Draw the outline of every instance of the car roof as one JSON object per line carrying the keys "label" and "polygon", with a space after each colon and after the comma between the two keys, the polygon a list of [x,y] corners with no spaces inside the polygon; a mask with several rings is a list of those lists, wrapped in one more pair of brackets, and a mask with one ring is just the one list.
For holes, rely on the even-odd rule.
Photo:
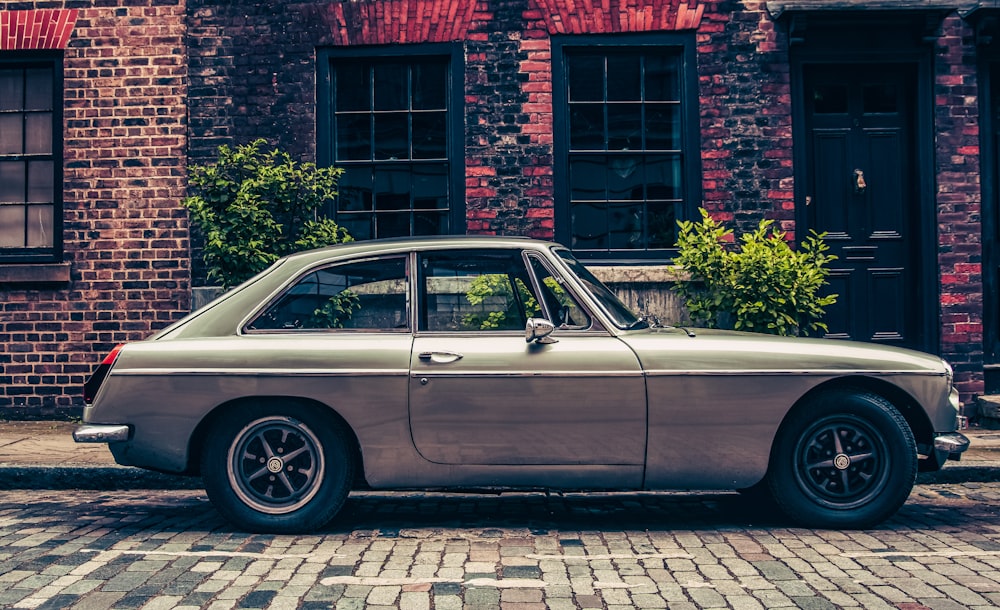
{"label": "car roof", "polygon": [[440,236],[387,238],[349,242],[296,253],[287,256],[286,259],[301,264],[309,264],[311,261],[343,256],[351,256],[413,250],[481,247],[488,248],[523,248],[528,245],[538,248],[546,248],[560,245],[554,242],[519,236],[471,235]]}

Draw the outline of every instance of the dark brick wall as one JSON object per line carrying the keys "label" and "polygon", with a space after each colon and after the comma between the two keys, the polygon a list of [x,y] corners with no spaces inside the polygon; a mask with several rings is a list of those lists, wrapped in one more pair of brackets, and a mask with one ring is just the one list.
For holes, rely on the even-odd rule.
{"label": "dark brick wall", "polygon": [[64,54],[64,259],[70,266],[70,282],[53,284],[0,284],[0,417],[62,416],[80,413],[82,384],[101,358],[118,342],[141,339],[188,311],[189,261],[186,213],[177,206],[184,193],[186,123],[184,101],[187,91],[184,43],[184,3],[179,0],[145,0],[127,3],[55,2],[6,3],[5,10],[80,8],[77,23]]}
{"label": "dark brick wall", "polygon": [[983,303],[979,116],[979,94],[976,73],[976,56],[972,28],[953,14],[944,20],[936,42],[935,111],[936,146],[935,150],[938,222],[937,226],[941,316],[940,321],[942,354],[956,369],[956,384],[964,398],[983,391]]}

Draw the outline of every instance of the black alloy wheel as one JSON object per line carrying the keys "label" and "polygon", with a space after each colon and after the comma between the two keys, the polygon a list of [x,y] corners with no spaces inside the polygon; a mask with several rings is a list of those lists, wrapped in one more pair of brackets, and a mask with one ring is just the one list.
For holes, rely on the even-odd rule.
{"label": "black alloy wheel", "polygon": [[838,528],[865,528],[880,522],[893,515],[906,500],[914,484],[917,470],[917,449],[912,433],[905,419],[893,405],[880,396],[859,390],[837,390],[822,394],[794,411],[783,424],[772,454],[768,483],[776,502],[791,519],[804,526]]}
{"label": "black alloy wheel", "polygon": [[227,413],[214,426],[202,455],[202,473],[209,498],[223,515],[239,527],[250,531],[272,533],[306,533],[323,526],[339,511],[349,493],[355,466],[346,435],[338,423],[318,409],[293,403],[285,405],[256,405]]}

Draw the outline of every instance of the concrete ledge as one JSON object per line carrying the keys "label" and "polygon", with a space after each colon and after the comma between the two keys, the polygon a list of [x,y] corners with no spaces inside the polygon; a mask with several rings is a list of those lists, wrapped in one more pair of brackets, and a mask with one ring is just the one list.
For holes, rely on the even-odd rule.
{"label": "concrete ledge", "polygon": [[71,264],[67,263],[34,264],[25,263],[19,264],[0,265],[0,283],[65,283],[70,281]]}
{"label": "concrete ledge", "polygon": [[985,395],[977,398],[977,419],[983,428],[992,429],[1000,429],[1000,395]]}

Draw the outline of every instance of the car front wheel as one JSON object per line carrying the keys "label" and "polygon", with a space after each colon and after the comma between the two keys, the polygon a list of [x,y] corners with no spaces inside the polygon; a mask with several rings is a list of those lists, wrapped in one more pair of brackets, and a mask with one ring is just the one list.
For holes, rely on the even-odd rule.
{"label": "car front wheel", "polygon": [[328,523],[342,506],[350,489],[354,466],[345,436],[338,425],[315,409],[294,404],[271,407],[259,405],[228,413],[219,420],[208,436],[208,443],[202,454],[202,473],[209,498],[221,513],[240,528],[256,532],[279,533],[302,533],[312,531]]}
{"label": "car front wheel", "polygon": [[900,412],[882,397],[866,392],[841,390],[821,395],[791,414],[779,433],[772,459],[768,482],[775,501],[790,518],[804,526],[830,528],[863,528],[879,523],[894,514],[906,500],[914,485],[917,469],[917,450],[911,430]]}

